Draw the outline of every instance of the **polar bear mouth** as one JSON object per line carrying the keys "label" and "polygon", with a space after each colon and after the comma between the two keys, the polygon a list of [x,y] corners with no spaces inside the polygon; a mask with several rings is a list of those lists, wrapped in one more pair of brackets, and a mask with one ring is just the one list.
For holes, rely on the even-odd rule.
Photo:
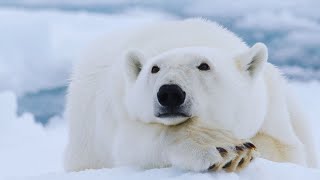
{"label": "polar bear mouth", "polygon": [[164,113],[159,113],[155,115],[157,118],[157,122],[166,125],[177,125],[181,123],[185,122],[190,119],[191,119],[191,115],[187,114],[188,113],[178,112],[172,112],[168,113],[166,112]]}
{"label": "polar bear mouth", "polygon": [[160,118],[179,118],[183,117],[188,118],[191,116],[184,113],[176,112],[174,113],[166,113],[158,114],[157,117]]}

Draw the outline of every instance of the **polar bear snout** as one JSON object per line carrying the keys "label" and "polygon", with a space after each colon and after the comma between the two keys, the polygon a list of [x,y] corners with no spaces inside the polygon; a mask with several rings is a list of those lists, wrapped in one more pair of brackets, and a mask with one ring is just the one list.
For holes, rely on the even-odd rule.
{"label": "polar bear snout", "polygon": [[186,111],[186,107],[185,109],[183,105],[186,99],[186,92],[179,86],[175,84],[165,84],[160,87],[158,92],[157,93],[157,100],[161,107],[157,108],[156,116],[161,118],[174,117],[189,117],[188,113]]}
{"label": "polar bear snout", "polygon": [[165,85],[161,86],[157,94],[157,97],[159,102],[162,106],[167,107],[171,109],[173,109],[179,106],[184,102],[186,95],[186,94],[178,85],[172,84],[167,84],[169,85]]}

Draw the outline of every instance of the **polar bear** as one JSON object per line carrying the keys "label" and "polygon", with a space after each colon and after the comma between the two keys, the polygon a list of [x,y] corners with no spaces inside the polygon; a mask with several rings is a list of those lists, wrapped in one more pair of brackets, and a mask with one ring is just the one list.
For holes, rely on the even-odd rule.
{"label": "polar bear", "polygon": [[67,96],[66,117],[69,123],[69,137],[65,155],[65,170],[70,171],[78,171],[86,169],[105,168],[120,166],[135,166],[145,168],[153,168],[173,166],[184,169],[198,171],[223,168],[230,171],[238,170],[247,165],[259,153],[261,157],[278,162],[290,162],[312,167],[316,166],[314,149],[306,119],[287,88],[287,83],[277,68],[267,62],[268,54],[266,46],[261,42],[249,47],[237,36],[216,23],[200,19],[190,19],[181,21],[163,21],[122,32],[118,32],[111,37],[103,39],[92,48],[74,68]]}

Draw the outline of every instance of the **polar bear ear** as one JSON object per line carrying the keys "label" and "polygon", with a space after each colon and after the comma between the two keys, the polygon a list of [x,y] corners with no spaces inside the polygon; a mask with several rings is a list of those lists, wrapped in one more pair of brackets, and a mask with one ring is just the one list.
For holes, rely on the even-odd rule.
{"label": "polar bear ear", "polygon": [[142,69],[142,65],[144,61],[144,57],[142,53],[136,50],[130,50],[126,52],[125,57],[125,69],[127,77],[130,81],[135,81],[137,78],[139,74]]}
{"label": "polar bear ear", "polygon": [[268,57],[268,51],[266,46],[262,43],[257,43],[251,47],[248,51],[242,54],[237,56],[236,59],[239,67],[241,71],[244,71],[248,73],[251,77],[256,77],[261,71],[262,73],[263,68],[267,61]]}

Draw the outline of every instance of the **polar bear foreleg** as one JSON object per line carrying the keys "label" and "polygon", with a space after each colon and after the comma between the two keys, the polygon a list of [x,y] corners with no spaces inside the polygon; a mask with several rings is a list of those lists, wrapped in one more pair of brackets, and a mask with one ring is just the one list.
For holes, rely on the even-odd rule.
{"label": "polar bear foreleg", "polygon": [[302,154],[303,149],[300,149],[299,147],[286,144],[275,138],[265,133],[261,132],[259,132],[251,140],[257,147],[260,153],[261,157],[272,161],[279,162],[286,162],[299,163],[299,164],[303,163],[303,157],[300,157],[299,154]]}

